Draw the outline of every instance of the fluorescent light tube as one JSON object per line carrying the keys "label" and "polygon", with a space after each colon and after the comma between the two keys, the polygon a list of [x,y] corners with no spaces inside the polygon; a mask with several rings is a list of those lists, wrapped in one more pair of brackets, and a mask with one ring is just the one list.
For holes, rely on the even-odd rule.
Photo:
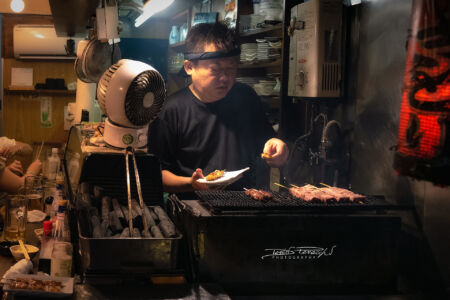
{"label": "fluorescent light tube", "polygon": [[135,27],[139,27],[142,24],[149,18],[155,14],[165,9],[171,5],[174,1],[175,0],[150,0],[144,5],[143,12],[135,21]]}

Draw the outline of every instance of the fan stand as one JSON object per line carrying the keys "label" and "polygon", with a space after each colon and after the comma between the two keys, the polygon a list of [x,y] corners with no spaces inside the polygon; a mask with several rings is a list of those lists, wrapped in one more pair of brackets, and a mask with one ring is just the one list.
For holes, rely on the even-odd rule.
{"label": "fan stand", "polygon": [[104,136],[104,140],[108,145],[119,148],[125,148],[129,147],[136,148],[141,148],[147,146],[147,140],[148,124],[142,127],[135,128],[120,126],[115,124],[107,118],[105,120]]}

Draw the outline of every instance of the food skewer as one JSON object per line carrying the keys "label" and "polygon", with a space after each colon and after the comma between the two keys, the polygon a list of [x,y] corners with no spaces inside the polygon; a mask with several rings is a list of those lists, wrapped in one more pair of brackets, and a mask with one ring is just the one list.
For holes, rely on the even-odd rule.
{"label": "food skewer", "polygon": [[280,187],[282,187],[289,190],[291,188],[288,187],[275,182],[274,183],[274,184]]}
{"label": "food skewer", "polygon": [[322,185],[328,188],[331,188],[331,186],[323,183],[319,183]]}
{"label": "food skewer", "polygon": [[25,259],[29,261],[30,259],[30,257],[28,253],[22,240],[20,239],[18,239],[18,241],[22,250],[24,254]]}
{"label": "food skewer", "polygon": [[36,156],[34,160],[40,159],[39,158],[44,144],[44,141],[42,141],[42,142],[37,155]]}

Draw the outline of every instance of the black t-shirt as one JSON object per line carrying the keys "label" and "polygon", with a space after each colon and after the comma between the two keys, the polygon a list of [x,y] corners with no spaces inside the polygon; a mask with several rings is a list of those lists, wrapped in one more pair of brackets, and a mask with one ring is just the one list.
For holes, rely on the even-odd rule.
{"label": "black t-shirt", "polygon": [[250,167],[243,178],[227,188],[236,190],[245,187],[254,187],[263,180],[257,177],[267,176],[268,167],[262,162],[260,155],[267,140],[274,136],[274,131],[267,120],[260,99],[253,89],[244,84],[236,83],[224,99],[211,103],[203,103],[196,98],[188,87],[169,97],[162,111],[156,120],[150,124],[148,138],[148,150],[160,159],[162,168],[180,176],[191,176],[196,168],[201,168],[205,176],[212,171],[225,169],[231,171]]}

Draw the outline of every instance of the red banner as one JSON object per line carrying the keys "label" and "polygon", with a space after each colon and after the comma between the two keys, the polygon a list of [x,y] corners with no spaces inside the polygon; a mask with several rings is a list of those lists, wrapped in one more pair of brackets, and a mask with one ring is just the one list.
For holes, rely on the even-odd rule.
{"label": "red banner", "polygon": [[444,0],[415,0],[413,4],[412,29],[408,44],[401,108],[397,153],[394,162],[394,168],[402,175],[408,175],[420,179],[429,180],[437,184],[450,184],[450,30],[450,1]]}

